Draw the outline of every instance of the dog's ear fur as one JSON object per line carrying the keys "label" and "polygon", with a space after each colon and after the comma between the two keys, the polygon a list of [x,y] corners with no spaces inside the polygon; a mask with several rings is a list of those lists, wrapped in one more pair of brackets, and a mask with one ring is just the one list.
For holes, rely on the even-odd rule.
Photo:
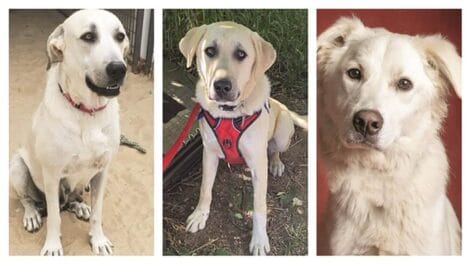
{"label": "dog's ear fur", "polygon": [[252,32],[251,37],[255,50],[255,61],[253,67],[252,74],[257,78],[263,74],[272,66],[276,59],[277,54],[271,43],[270,43],[265,40],[256,32]]}
{"label": "dog's ear fur", "polygon": [[321,77],[330,58],[332,51],[336,49],[342,48],[348,45],[351,40],[354,36],[360,32],[364,32],[366,28],[363,24],[358,18],[354,17],[342,17],[335,22],[332,26],[327,29],[318,37],[317,42],[317,68],[319,77]]}
{"label": "dog's ear fur", "polygon": [[354,32],[365,28],[362,22],[358,18],[354,17],[342,17],[337,20],[334,24],[323,32],[318,38],[318,46],[317,50],[326,47],[332,47],[330,46],[340,47],[344,46],[350,37]]}
{"label": "dog's ear fur", "polygon": [[53,63],[61,62],[63,59],[63,52],[65,48],[64,37],[64,29],[62,24],[61,23],[49,36],[47,42],[47,53],[48,59],[47,70],[50,70],[49,69]]}
{"label": "dog's ear fur", "polygon": [[130,48],[130,43],[127,31],[126,30],[125,36],[126,34],[125,40],[123,52],[125,62],[127,59],[128,54],[129,56]]}
{"label": "dog's ear fur", "polygon": [[272,44],[263,39],[257,32],[251,32],[251,38],[255,52],[255,57],[253,65],[251,71],[250,78],[242,93],[241,98],[245,99],[251,94],[257,82],[271,66],[272,66],[276,59],[277,54]]}
{"label": "dog's ear fur", "polygon": [[453,44],[440,35],[431,35],[433,36],[418,37],[415,39],[423,50],[425,54],[427,65],[438,72],[439,78],[442,78],[447,87],[452,86],[457,95],[461,98],[461,58],[457,52]]}
{"label": "dog's ear fur", "polygon": [[201,25],[203,26],[196,27],[187,32],[185,36],[180,40],[179,45],[180,52],[183,54],[187,61],[186,66],[188,69],[192,64],[192,62],[195,55],[200,42],[207,30],[207,25]]}

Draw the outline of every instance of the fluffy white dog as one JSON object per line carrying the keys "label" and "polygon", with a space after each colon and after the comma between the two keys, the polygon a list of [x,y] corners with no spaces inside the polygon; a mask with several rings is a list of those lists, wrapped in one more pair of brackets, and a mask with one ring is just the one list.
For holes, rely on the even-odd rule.
{"label": "fluffy white dog", "polygon": [[331,208],[334,219],[330,235],[330,253],[337,255],[367,254],[392,255],[456,255],[461,253],[461,230],[452,206],[446,195],[446,185],[448,177],[448,164],[444,146],[440,138],[441,125],[447,114],[446,98],[451,87],[460,95],[461,59],[451,43],[439,35],[427,36],[412,36],[392,33],[380,28],[367,28],[356,18],[342,18],[318,37],[317,62],[318,74],[318,116],[320,153],[327,167],[329,187],[332,194]]}

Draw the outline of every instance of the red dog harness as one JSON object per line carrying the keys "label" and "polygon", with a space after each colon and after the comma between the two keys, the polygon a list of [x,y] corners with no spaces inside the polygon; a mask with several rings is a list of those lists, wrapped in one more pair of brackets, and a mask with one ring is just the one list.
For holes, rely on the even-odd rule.
{"label": "red dog harness", "polygon": [[218,142],[224,154],[226,162],[232,165],[236,165],[245,164],[245,161],[240,152],[239,147],[239,142],[240,138],[247,128],[255,122],[257,118],[261,115],[261,110],[257,111],[253,115],[234,118],[216,118],[212,117],[208,111],[201,109],[201,114],[205,119],[208,123],[217,139]]}

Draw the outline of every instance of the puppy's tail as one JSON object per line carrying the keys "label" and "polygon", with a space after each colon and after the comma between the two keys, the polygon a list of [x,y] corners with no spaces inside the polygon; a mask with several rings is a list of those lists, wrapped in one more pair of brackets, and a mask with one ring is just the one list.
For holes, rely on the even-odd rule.
{"label": "puppy's tail", "polygon": [[304,130],[308,130],[308,116],[306,115],[300,115],[294,112],[289,110],[288,112],[294,123],[296,125],[304,129]]}

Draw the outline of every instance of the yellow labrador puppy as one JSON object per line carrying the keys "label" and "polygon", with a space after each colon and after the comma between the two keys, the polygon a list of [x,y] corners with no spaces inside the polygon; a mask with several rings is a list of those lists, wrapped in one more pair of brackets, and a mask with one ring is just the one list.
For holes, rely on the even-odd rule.
{"label": "yellow labrador puppy", "polygon": [[[40,255],[63,255],[60,227],[60,210],[70,210],[83,220],[90,220],[90,243],[94,253],[104,255],[112,254],[112,244],[104,234],[102,226],[103,199],[107,174],[111,160],[118,150],[120,137],[118,95],[126,73],[125,57],[129,44],[124,28],[118,18],[109,12],[101,10],[83,10],[75,13],[68,18],[50,34],[47,44],[47,52],[49,60],[48,77],[43,100],[34,114],[30,134],[24,144],[12,158],[10,168],[10,180],[18,195],[25,210],[23,222],[25,229],[30,232],[38,231],[42,224],[42,217],[47,212],[47,236]],[[91,208],[84,203],[80,195],[89,183],[91,188]]]}
{"label": "yellow labrador puppy", "polygon": [[446,97],[451,87],[460,95],[461,59],[452,44],[440,36],[412,36],[392,33],[380,28],[367,28],[356,18],[342,18],[319,36],[317,53],[319,146],[328,170],[328,182],[332,197],[331,207],[334,220],[330,243],[332,253],[336,255],[368,254],[407,255],[452,255],[461,253],[460,226],[451,204],[446,195],[446,185],[448,177],[448,164],[444,146],[440,138],[441,125],[447,113]]}
{"label": "yellow labrador puppy", "polygon": [[218,167],[219,159],[224,159],[231,164],[244,163],[251,169],[254,192],[253,232],[249,248],[253,255],[264,255],[270,251],[269,241],[266,230],[266,198],[268,169],[275,177],[283,174],[284,166],[279,157],[279,153],[287,150],[294,131],[294,124],[307,129],[307,123],[305,119],[290,111],[284,105],[270,97],[270,84],[264,72],[275,62],[276,53],[271,44],[266,41],[256,33],[241,25],[231,22],[220,22],[191,29],[180,42],[180,50],[187,60],[187,67],[190,67],[195,56],[200,79],[196,87],[196,98],[203,108],[199,124],[204,145],[202,169],[203,173],[199,202],[195,210],[187,219],[187,231],[194,233],[204,228],[209,214],[212,196],[211,192]]}

